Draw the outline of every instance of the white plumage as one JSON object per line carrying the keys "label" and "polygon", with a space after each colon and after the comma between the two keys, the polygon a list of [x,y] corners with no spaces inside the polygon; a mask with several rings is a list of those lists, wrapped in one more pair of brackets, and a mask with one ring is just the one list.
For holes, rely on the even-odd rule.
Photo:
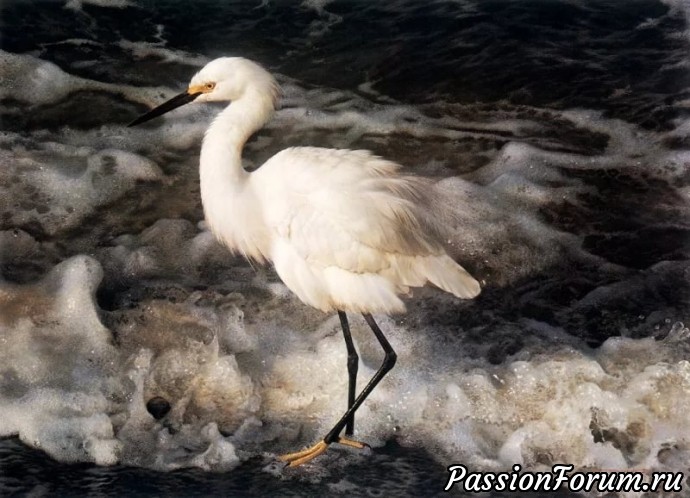
{"label": "white plumage", "polygon": [[278,153],[251,174],[242,169],[241,150],[248,137],[268,120],[274,111],[277,88],[275,80],[261,66],[242,58],[222,58],[211,62],[192,79],[190,89],[203,88],[210,83],[215,85],[212,91],[200,95],[196,100],[231,100],[232,104],[217,116],[205,136],[200,159],[201,193],[206,218],[214,234],[229,247],[259,262],[272,261],[280,278],[303,302],[323,311],[398,312],[406,309],[399,295],[407,293],[409,289],[429,282],[461,298],[472,298],[481,291],[478,282],[447,255],[439,241],[439,229],[426,211],[428,185],[420,179],[398,175],[399,165],[363,151],[303,147],[289,148]]}
{"label": "white plumage", "polygon": [[[252,133],[262,127],[274,112],[278,91],[276,79],[258,65],[243,58],[220,58],[211,62],[194,76],[187,91],[152,110],[130,124],[141,123],[191,101],[231,101],[230,105],[217,116],[207,131],[201,148],[200,171],[201,196],[206,219],[214,235],[231,249],[259,262],[271,261],[283,282],[305,303],[323,311],[338,311],[348,351],[348,410],[321,442],[308,449],[282,457],[293,466],[303,464],[322,453],[333,442],[361,448],[363,444],[340,436],[342,429],[349,436],[354,431],[354,413],[396,361],[395,353],[370,313],[403,311],[405,307],[400,295],[429,282],[461,298],[472,298],[481,291],[478,282],[446,254],[439,240],[442,232],[429,211],[429,183],[425,180],[399,174],[399,165],[363,151],[302,147],[290,148],[279,152],[254,172],[243,170],[241,158],[243,146]],[[355,400],[358,356],[352,340],[345,312],[361,312],[385,351],[384,363]]]}
{"label": "white plumage", "polygon": [[410,286],[420,286],[429,281],[461,297],[474,297],[480,288],[472,277],[448,257],[436,239],[436,227],[421,213],[420,204],[424,201],[424,184],[415,178],[397,176],[398,165],[374,156],[367,152],[316,148],[292,148],[277,154],[252,175],[249,183],[262,207],[271,243],[269,254],[281,279],[304,302],[323,311],[394,312],[404,311],[404,304],[397,295],[407,293]]}

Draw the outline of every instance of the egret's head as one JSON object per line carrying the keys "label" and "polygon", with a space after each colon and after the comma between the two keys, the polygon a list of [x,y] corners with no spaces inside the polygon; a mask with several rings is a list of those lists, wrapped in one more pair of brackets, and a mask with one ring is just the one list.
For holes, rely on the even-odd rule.
{"label": "egret's head", "polygon": [[223,57],[211,61],[192,78],[187,93],[199,93],[198,101],[232,101],[239,100],[245,93],[249,91],[264,95],[269,95],[275,99],[278,87],[277,82],[269,72],[259,65],[249,60],[238,57]]}
{"label": "egret's head", "polygon": [[264,99],[268,105],[275,106],[278,93],[278,84],[271,74],[259,65],[249,60],[238,57],[221,57],[210,62],[193,77],[187,90],[181,94],[176,96],[141,116],[127,126],[133,126],[154,118],[192,101],[199,102],[237,101],[247,94],[251,94],[255,99]]}

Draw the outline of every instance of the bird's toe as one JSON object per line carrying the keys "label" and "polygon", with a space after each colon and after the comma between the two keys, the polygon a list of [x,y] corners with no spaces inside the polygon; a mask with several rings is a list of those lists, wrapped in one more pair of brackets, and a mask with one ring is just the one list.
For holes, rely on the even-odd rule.
{"label": "bird's toe", "polygon": [[301,451],[286,454],[279,457],[279,459],[287,463],[287,467],[295,467],[301,465],[310,461],[325,452],[329,445],[324,441],[320,441],[314,445]]}
{"label": "bird's toe", "polygon": [[[286,462],[286,467],[296,467],[309,462],[325,452],[328,448],[330,444],[323,440],[314,445],[301,451],[286,454],[279,457],[281,461]],[[341,437],[332,442],[334,443],[358,449],[365,449],[371,447],[365,443]]]}

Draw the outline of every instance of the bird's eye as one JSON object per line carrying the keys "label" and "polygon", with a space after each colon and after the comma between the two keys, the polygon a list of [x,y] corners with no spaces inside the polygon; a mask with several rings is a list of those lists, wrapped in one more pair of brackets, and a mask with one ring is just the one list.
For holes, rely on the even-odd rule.
{"label": "bird's eye", "polygon": [[206,91],[211,91],[215,88],[216,84],[213,82],[209,82],[204,85]]}

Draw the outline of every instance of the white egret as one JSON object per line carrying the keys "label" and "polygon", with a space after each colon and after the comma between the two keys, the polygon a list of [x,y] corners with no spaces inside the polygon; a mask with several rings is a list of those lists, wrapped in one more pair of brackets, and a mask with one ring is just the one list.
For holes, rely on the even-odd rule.
{"label": "white egret", "polygon": [[[300,465],[323,453],[332,442],[361,448],[366,445],[340,435],[352,436],[355,411],[396,362],[396,354],[370,314],[400,312],[406,308],[399,296],[408,293],[410,287],[422,286],[429,282],[461,298],[473,298],[481,291],[478,282],[448,255],[439,241],[439,229],[424,205],[429,196],[427,183],[422,179],[399,174],[399,165],[362,151],[304,147],[289,148],[278,153],[252,173],[243,169],[241,159],[243,147],[248,138],[265,124],[274,112],[279,90],[276,80],[262,66],[243,58],[225,57],[211,61],[193,77],[187,90],[133,121],[130,126],[142,123],[189,102],[231,101],[230,105],[217,116],[204,137],[200,158],[200,186],[205,218],[214,235],[232,250],[258,262],[272,262],[280,278],[303,302],[325,312],[338,312],[348,352],[348,409],[322,441],[307,449],[281,457],[292,466]],[[355,398],[358,357],[349,329],[346,312],[357,312],[362,314],[385,352],[383,363],[362,392]]]}

